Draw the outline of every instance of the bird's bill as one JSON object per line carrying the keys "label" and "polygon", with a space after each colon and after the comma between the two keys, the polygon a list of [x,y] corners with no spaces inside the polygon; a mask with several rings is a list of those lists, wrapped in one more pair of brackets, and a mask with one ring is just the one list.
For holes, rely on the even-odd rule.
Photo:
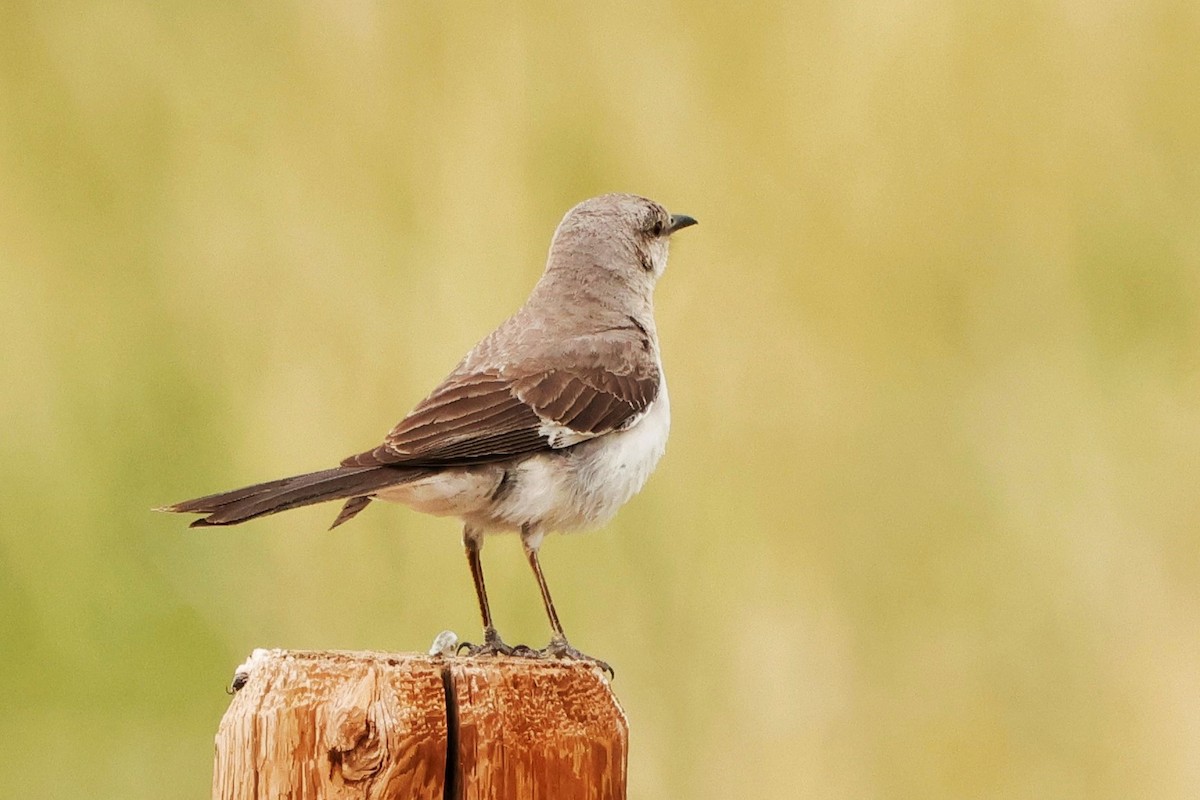
{"label": "bird's bill", "polygon": [[673,214],[670,219],[670,224],[668,229],[668,233],[672,234],[684,228],[698,224],[698,221],[693,217],[683,214]]}

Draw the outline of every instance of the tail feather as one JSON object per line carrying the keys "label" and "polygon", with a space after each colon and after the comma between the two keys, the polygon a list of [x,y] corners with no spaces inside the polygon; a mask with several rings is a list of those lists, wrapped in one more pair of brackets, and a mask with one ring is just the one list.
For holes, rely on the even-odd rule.
{"label": "tail feather", "polygon": [[362,495],[348,499],[330,527],[330,531],[348,521],[362,511],[372,500],[372,495]]}
{"label": "tail feather", "polygon": [[415,479],[426,472],[416,468],[378,467],[340,467],[266,482],[225,492],[185,501],[158,509],[176,513],[195,513],[207,515],[191,523],[191,527],[231,525],[298,507],[339,499],[351,499],[335,525],[345,521],[364,508],[372,494],[380,489]]}

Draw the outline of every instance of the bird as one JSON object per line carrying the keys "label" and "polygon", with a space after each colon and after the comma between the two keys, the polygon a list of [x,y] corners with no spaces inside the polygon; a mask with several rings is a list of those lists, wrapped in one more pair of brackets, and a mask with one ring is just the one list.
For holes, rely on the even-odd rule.
{"label": "bird", "polygon": [[[654,288],[667,267],[670,237],[698,221],[687,214],[672,214],[654,200],[631,194],[611,193],[584,200],[566,212],[553,235],[544,271],[523,305],[467,353],[445,379],[404,417],[377,447],[345,458],[338,466],[175,503],[155,510],[201,515],[190,527],[234,525],[286,510],[334,500],[345,501],[330,529],[343,525],[374,501],[391,501],[428,514],[458,518],[483,626],[482,643],[460,645],[470,655],[523,655],[594,660],[569,645],[537,555],[547,533],[595,528],[609,521],[642,488],[665,452],[670,424],[669,398],[653,310]],[[481,559],[484,536],[500,532],[516,532],[538,586],[551,632],[549,644],[540,650],[506,644],[497,631],[488,601]]]}

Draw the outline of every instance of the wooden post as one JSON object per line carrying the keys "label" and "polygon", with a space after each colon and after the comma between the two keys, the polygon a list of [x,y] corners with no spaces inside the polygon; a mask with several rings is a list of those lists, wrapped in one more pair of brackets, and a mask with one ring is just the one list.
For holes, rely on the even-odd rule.
{"label": "wooden post", "polygon": [[622,800],[626,797],[627,723],[602,670],[588,662],[499,657],[469,658],[364,652],[257,650],[235,677],[236,694],[217,732],[213,800],[315,799],[454,798],[532,798]]}

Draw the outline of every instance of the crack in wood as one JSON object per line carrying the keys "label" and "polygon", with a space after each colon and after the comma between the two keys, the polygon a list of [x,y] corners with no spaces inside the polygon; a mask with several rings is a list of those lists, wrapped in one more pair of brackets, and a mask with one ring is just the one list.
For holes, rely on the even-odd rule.
{"label": "crack in wood", "polygon": [[381,800],[398,797],[420,800],[509,797],[531,800],[625,800],[628,724],[601,670],[587,662],[498,657],[480,658],[359,652],[263,650],[244,688],[233,698],[217,735],[212,796],[218,800],[264,800],[285,797],[301,800]]}
{"label": "crack in wood", "polygon": [[457,699],[453,675],[450,667],[447,663],[442,669],[441,675],[445,697],[446,725],[446,751],[445,774],[443,789],[443,800],[460,800],[459,783],[459,776],[461,769],[459,749],[459,719]]}

